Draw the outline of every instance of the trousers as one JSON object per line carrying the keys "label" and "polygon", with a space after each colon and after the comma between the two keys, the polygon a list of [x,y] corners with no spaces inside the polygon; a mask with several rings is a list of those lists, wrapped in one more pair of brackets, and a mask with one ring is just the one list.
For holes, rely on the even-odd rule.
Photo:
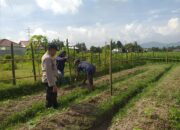
{"label": "trousers", "polygon": [[57,92],[53,92],[53,87],[49,87],[48,84],[45,83],[46,91],[46,106],[45,104],[46,108],[54,107],[52,108],[57,108],[58,107],[57,96]]}

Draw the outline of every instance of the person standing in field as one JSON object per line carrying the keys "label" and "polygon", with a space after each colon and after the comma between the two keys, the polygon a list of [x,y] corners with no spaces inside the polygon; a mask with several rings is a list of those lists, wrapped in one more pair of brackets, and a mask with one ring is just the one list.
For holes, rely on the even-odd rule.
{"label": "person standing in field", "polygon": [[66,51],[62,51],[56,58],[56,61],[58,72],[59,73],[61,82],[65,81],[64,80],[64,72],[65,64],[68,58],[67,56],[66,58]]}
{"label": "person standing in field", "polygon": [[75,60],[75,62],[74,62],[76,70],[77,77],[76,81],[79,77],[80,72],[82,72],[86,74],[85,78],[84,76],[83,85],[87,84],[86,83],[86,80],[88,80],[88,86],[90,90],[94,90],[95,88],[95,87],[93,83],[93,77],[95,73],[96,69],[95,66],[85,61],[81,61],[79,59]]}
{"label": "person standing in field", "polygon": [[55,60],[56,51],[58,50],[56,45],[54,44],[50,44],[49,43],[48,48],[47,52],[42,56],[42,65],[41,63],[42,71],[42,83],[45,85],[46,89],[46,108],[50,108],[51,107],[56,108],[58,107],[57,96],[57,88],[56,81],[57,83],[58,72],[56,64],[56,58]]}

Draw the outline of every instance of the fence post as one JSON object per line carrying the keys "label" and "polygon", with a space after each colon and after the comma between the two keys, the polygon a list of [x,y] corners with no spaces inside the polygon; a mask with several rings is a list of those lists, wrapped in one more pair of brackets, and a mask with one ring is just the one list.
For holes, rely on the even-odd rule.
{"label": "fence post", "polygon": [[[71,72],[71,65],[70,61],[68,61],[69,65],[69,69],[70,79],[70,86],[71,84],[72,79]],[[70,56],[69,49],[69,43],[67,38],[66,43],[67,48],[68,58]]]}
{"label": "fence post", "polygon": [[16,85],[16,79],[15,70],[15,66],[14,53],[14,47],[12,42],[11,44],[11,52],[12,66],[12,77],[13,85]]}
{"label": "fence post", "polygon": [[91,65],[93,62],[93,53],[91,51]]}
{"label": "fence post", "polygon": [[113,93],[112,92],[112,41],[111,39],[110,46],[110,54],[109,61],[110,59],[109,69],[110,81],[111,95],[111,97]]}
{"label": "fence post", "polygon": [[166,50],[166,63],[168,63],[168,47]]}
{"label": "fence post", "polygon": [[74,49],[74,61],[76,58],[76,54],[75,45],[73,49]]}
{"label": "fence post", "polygon": [[35,64],[34,51],[32,43],[29,45],[31,46],[32,60],[33,73],[34,77],[34,81],[36,81],[36,71]]}
{"label": "fence post", "polygon": [[128,55],[128,51],[126,51],[126,63],[130,62],[129,61]]}
{"label": "fence post", "polygon": [[99,51],[98,59],[99,57],[99,66],[101,63],[101,58],[100,60],[101,56]]}

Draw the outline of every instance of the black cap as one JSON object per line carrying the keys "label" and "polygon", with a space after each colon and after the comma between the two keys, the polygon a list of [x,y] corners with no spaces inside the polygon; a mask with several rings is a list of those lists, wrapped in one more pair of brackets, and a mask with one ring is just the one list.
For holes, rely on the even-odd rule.
{"label": "black cap", "polygon": [[80,61],[79,57],[78,59],[75,60],[74,63],[75,64],[79,63]]}
{"label": "black cap", "polygon": [[48,45],[48,49],[53,49],[58,50],[58,48],[56,44],[49,43]]}

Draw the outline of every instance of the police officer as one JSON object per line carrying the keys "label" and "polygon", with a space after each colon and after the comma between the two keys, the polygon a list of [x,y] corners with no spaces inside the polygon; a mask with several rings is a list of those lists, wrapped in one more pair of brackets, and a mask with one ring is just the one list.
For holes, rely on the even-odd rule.
{"label": "police officer", "polygon": [[46,108],[52,107],[56,108],[58,107],[57,98],[57,85],[56,85],[58,74],[56,63],[55,54],[56,56],[56,51],[58,50],[56,45],[54,44],[50,44],[49,43],[48,48],[47,52],[42,56],[42,65],[41,63],[42,71],[42,81],[43,83],[46,87]]}
{"label": "police officer", "polygon": [[77,76],[77,79],[79,77],[79,73],[82,72],[86,74],[86,76],[84,78],[83,84],[86,84],[86,80],[88,80],[88,83],[89,89],[94,90],[95,88],[93,84],[93,77],[95,73],[96,69],[95,66],[85,61],[80,61],[80,59],[76,59],[78,60],[75,60],[74,64],[75,62],[75,64]]}

